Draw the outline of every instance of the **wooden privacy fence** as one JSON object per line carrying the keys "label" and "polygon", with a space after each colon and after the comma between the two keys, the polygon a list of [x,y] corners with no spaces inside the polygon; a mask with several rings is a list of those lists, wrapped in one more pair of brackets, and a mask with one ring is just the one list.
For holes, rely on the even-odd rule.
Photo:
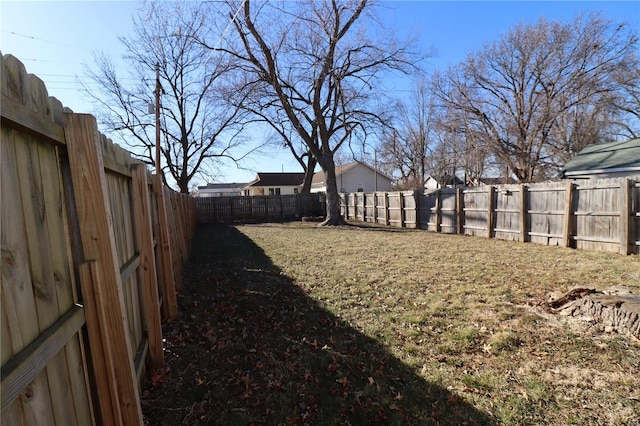
{"label": "wooden privacy fence", "polygon": [[385,193],[359,193],[341,194],[341,211],[344,217],[351,220],[401,227],[425,229],[429,231],[477,236],[602,251],[619,252],[625,254],[640,253],[640,176],[632,178],[624,178],[531,184],[438,189],[433,191],[412,191]]}
{"label": "wooden privacy fence", "polygon": [[321,216],[325,214],[325,199],[322,193],[312,194],[279,195],[269,196],[238,196],[204,197],[196,199],[198,223],[216,223],[284,220],[298,218],[305,216]]}
{"label": "wooden privacy fence", "polygon": [[59,101],[49,97],[42,80],[27,74],[23,64],[10,55],[2,56],[1,143],[1,187],[2,315],[0,320],[1,346],[1,424],[6,425],[125,425],[142,424],[139,391],[141,376],[146,364],[154,370],[163,364],[161,318],[172,319],[177,316],[176,287],[180,288],[181,266],[189,254],[190,240],[196,224],[194,200],[190,197],[172,192],[154,175],[151,180],[145,166],[100,134],[94,116],[66,111]]}

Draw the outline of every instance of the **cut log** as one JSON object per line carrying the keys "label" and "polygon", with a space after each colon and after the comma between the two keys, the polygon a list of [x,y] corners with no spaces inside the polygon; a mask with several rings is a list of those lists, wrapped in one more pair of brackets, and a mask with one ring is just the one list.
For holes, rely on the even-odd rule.
{"label": "cut log", "polygon": [[580,299],[589,294],[597,293],[596,289],[582,288],[574,288],[558,299],[550,302],[545,303],[544,307],[545,306],[549,312],[553,312],[560,309],[565,309],[569,306],[565,306],[575,300]]}
{"label": "cut log", "polygon": [[544,303],[543,307],[547,312],[567,314],[571,316],[587,316],[594,321],[623,334],[629,334],[640,340],[640,296],[633,294],[628,289],[613,288],[602,292],[585,288],[575,288],[556,300]]}

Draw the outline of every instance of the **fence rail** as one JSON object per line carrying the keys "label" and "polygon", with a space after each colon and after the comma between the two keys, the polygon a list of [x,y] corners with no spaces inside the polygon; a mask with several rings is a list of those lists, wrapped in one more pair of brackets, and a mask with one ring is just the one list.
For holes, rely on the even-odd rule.
{"label": "fence rail", "polygon": [[480,236],[499,239],[569,247],[580,249],[616,252],[627,254],[640,254],[640,176],[636,177],[569,182],[490,186],[467,188],[446,188],[433,191],[411,191],[384,193],[357,193],[341,194],[341,211],[344,217],[351,220],[401,227],[426,229],[435,232]]}
{"label": "fence rail", "polygon": [[99,133],[94,116],[66,111],[58,100],[49,97],[42,81],[35,76],[27,74],[23,64],[9,54],[1,57],[2,92],[1,109],[1,184],[2,316],[0,320],[1,350],[1,424],[6,425],[39,425],[142,424],[138,384],[146,365],[155,370],[163,364],[161,320],[177,317],[176,289],[180,284],[182,262],[186,259],[195,224],[195,203],[191,197],[171,191],[162,184],[160,175],[150,178],[146,167]]}
{"label": "fence rail", "polygon": [[300,218],[306,216],[321,216],[325,214],[325,203],[324,194],[296,194],[294,195],[254,196],[238,196],[204,197],[196,199],[198,223],[216,223],[239,222],[270,221]]}

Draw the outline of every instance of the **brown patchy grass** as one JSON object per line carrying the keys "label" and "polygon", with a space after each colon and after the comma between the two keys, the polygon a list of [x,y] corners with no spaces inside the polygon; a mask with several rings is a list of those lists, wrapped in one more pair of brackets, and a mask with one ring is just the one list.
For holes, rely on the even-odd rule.
{"label": "brown patchy grass", "polygon": [[[640,261],[638,257],[407,230],[351,227],[319,228],[311,224],[293,223],[214,228],[198,234],[212,245],[194,246],[194,251],[207,249],[192,265],[185,284],[186,299],[205,293],[215,307],[198,315],[197,306],[187,305],[198,324],[206,322],[223,337],[239,324],[225,324],[221,312],[208,319],[223,303],[263,317],[279,306],[293,304],[287,312],[307,311],[282,329],[272,323],[260,328],[260,337],[243,335],[245,342],[255,337],[278,362],[250,359],[233,351],[215,362],[201,379],[224,394],[224,385],[246,391],[244,397],[230,396],[237,412],[225,405],[225,396],[215,397],[206,392],[193,400],[183,397],[181,418],[195,423],[196,414],[214,408],[219,414],[218,421],[201,420],[200,424],[373,424],[520,424],[637,425],[640,420],[640,343],[633,338],[605,331],[600,325],[545,313],[537,304],[558,296],[577,285],[601,290],[620,284],[640,294]],[[183,382],[187,381],[185,362],[169,358],[166,378],[157,376],[153,386],[148,385],[143,402],[146,417],[165,390],[180,395],[178,387],[165,388],[157,383],[172,383],[171,374],[179,374]],[[174,343],[177,331],[190,327],[188,317],[167,332],[169,354],[179,354],[185,344]],[[246,306],[247,288],[231,291],[257,274],[264,276],[249,291],[263,294]],[[297,357],[279,357],[273,354],[309,343],[315,341],[315,348]],[[257,362],[268,363],[268,373],[249,367]],[[256,321],[255,317],[243,317],[241,323]],[[208,357],[220,355],[214,346]],[[218,261],[217,269],[203,266]],[[239,230],[242,240],[231,238]]]}

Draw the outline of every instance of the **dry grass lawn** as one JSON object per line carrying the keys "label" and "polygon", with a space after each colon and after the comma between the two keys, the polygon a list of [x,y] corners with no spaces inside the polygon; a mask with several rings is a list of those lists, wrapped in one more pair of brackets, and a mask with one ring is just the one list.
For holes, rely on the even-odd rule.
{"label": "dry grass lawn", "polygon": [[330,229],[297,223],[239,226],[239,230],[259,246],[277,267],[322,306],[357,330],[381,343],[396,357],[429,382],[439,384],[503,424],[640,424],[640,343],[635,339],[605,330],[601,325],[545,313],[538,305],[577,286],[605,289],[614,286],[625,286],[640,294],[640,261],[637,257],[433,233],[423,231],[349,227]]}
{"label": "dry grass lawn", "polygon": [[180,320],[164,325],[166,368],[155,373],[145,385],[142,402],[147,425],[269,424],[354,425],[380,424],[417,425],[640,425],[640,342],[594,323],[546,313],[539,305],[577,286],[601,289],[623,285],[640,294],[640,261],[639,257],[408,230],[349,226],[325,228],[299,223],[201,227],[196,235],[190,261],[185,270],[184,290],[179,296]]}

